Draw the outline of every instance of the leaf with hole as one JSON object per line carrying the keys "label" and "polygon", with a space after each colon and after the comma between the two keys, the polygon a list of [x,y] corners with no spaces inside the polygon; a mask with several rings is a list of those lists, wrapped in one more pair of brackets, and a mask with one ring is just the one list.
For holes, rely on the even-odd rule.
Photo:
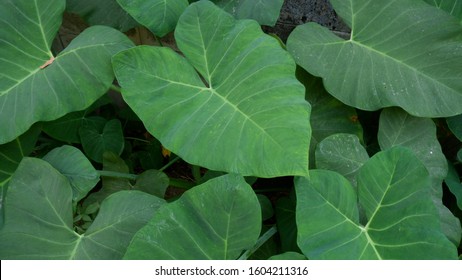
{"label": "leaf with hole", "polygon": [[165,147],[189,163],[202,166],[213,170],[239,173],[246,176],[273,177],[287,175],[306,175],[308,168],[308,150],[311,131],[309,123],[310,106],[304,99],[304,88],[295,77],[295,65],[289,54],[283,50],[276,40],[262,32],[259,25],[250,20],[237,20],[208,1],[200,1],[189,6],[181,16],[175,32],[176,41],[185,58],[166,48],[140,46],[117,54],[113,59],[114,69],[121,86],[124,98],[132,109],[139,115],[149,132],[162,142]]}

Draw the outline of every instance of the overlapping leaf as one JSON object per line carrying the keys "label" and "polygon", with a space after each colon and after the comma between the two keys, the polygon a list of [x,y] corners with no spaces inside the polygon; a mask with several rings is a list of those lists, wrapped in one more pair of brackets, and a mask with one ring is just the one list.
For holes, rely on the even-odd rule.
{"label": "overlapping leaf", "polygon": [[124,32],[138,25],[136,21],[125,11],[120,6],[116,0],[100,0],[96,1],[92,0],[66,0],[66,11],[77,14],[84,18],[89,25],[103,25],[110,26]]}
{"label": "overlapping leaf", "polygon": [[178,200],[162,207],[154,216],[151,221],[136,234],[127,251],[124,259],[188,259],[192,260],[207,259],[217,260],[222,259],[237,259],[243,250],[251,248],[257,240],[260,233],[261,221],[260,205],[254,192],[241,176],[235,175],[226,175],[211,180],[184,193]]}
{"label": "overlapping leaf", "polygon": [[297,206],[298,243],[304,254],[310,259],[457,259],[457,249],[441,231],[438,214],[431,198],[431,183],[427,170],[409,149],[399,147],[377,154],[362,167],[358,175],[358,198],[367,218],[367,222],[364,226],[359,223],[358,199],[351,185],[344,177],[332,171],[316,170],[310,172],[310,178],[298,178],[296,182]]}
{"label": "overlapping leaf", "polygon": [[458,245],[460,241],[462,232],[459,219],[452,214],[443,204],[442,199],[443,194],[442,181],[446,178],[448,171],[448,167],[446,158],[442,151],[440,144],[436,136],[436,127],[434,123],[431,119],[413,117],[398,108],[391,108],[382,111],[380,119],[378,135],[378,141],[382,150],[397,146],[403,146],[409,148],[426,167],[430,175],[432,190],[432,197],[435,205],[439,212],[442,229],[451,241]]}
{"label": "overlapping leaf", "polygon": [[361,145],[357,136],[352,134],[335,134],[328,137],[319,143],[316,150],[316,168],[321,169],[325,169],[335,171],[345,177],[351,182],[353,186],[356,186],[356,175],[359,170],[369,158],[366,149]]}
{"label": "overlapping leaf", "polygon": [[[347,133],[356,135],[360,139],[362,139],[363,132],[356,112],[354,108],[347,106],[331,96],[324,88],[322,84],[322,80],[313,76],[308,74],[304,69],[297,69],[297,77],[304,85],[306,89],[306,100],[311,104],[312,108],[310,118],[310,122],[312,130],[312,135],[310,143],[310,155],[314,154],[317,146],[322,140],[331,135],[339,133]],[[315,158],[310,156],[310,166],[315,167]]]}
{"label": "overlapping leaf", "polygon": [[239,19],[254,19],[262,25],[274,26],[279,16],[282,5],[284,1],[282,0],[263,1],[247,0],[213,0],[216,4]]}
{"label": "overlapping leaf", "polygon": [[14,140],[6,144],[0,145],[0,229],[3,224],[4,218],[4,202],[8,183],[10,180],[19,164],[24,157],[29,155],[33,150],[41,130],[39,125],[35,125],[28,131]]}
{"label": "overlapping leaf", "polygon": [[310,106],[304,99],[304,88],[295,78],[295,63],[274,38],[264,34],[254,21],[237,20],[208,1],[201,1],[190,5],[180,18],[175,34],[176,42],[186,59],[169,49],[153,47],[138,47],[117,54],[113,60],[116,75],[121,85],[124,98],[143,121],[148,130],[167,148],[187,161],[210,169],[264,177],[302,174],[306,175],[308,167],[308,152],[310,133],[309,118]]}
{"label": "overlapping leaf", "polygon": [[103,163],[103,156],[104,152],[112,152],[118,155],[122,153],[124,146],[124,140],[122,126],[118,119],[114,119],[107,122],[104,126],[102,130],[100,130],[96,127],[90,124],[86,124],[82,126],[79,130],[79,134],[81,139],[83,148],[86,153],[89,157],[97,162]]}
{"label": "overlapping leaf", "polygon": [[426,0],[424,1],[439,8],[445,11],[461,20],[461,25],[462,23],[462,1],[458,0]]}
{"label": "overlapping leaf", "polygon": [[404,0],[378,1],[360,0],[333,0],[331,2],[337,12],[352,29],[350,40],[341,39],[325,28],[313,23],[297,27],[288,40],[287,47],[295,58],[297,63],[314,75],[322,77],[327,90],[338,99],[347,104],[361,109],[372,110],[392,106],[400,106],[412,115],[432,117],[456,115],[462,113],[462,37],[462,27],[456,18],[437,8],[430,6],[422,1]]}
{"label": "overlapping leaf", "polygon": [[46,162],[39,159],[25,158],[21,163],[10,184],[7,195],[5,225],[0,231],[0,259],[121,259],[134,233],[140,228],[145,225],[152,216],[155,210],[163,204],[163,200],[141,192],[118,192],[104,201],[97,217],[85,234],[80,235],[73,231],[72,218],[72,191],[68,179]]}
{"label": "overlapping leaf", "polygon": [[73,201],[77,202],[86,196],[91,189],[99,182],[99,175],[90,162],[79,149],[71,146],[62,146],[51,151],[42,158],[49,163],[62,174],[67,177],[71,185],[73,193]]}
{"label": "overlapping leaf", "polygon": [[126,11],[141,24],[145,26],[154,34],[161,37],[174,30],[180,16],[189,4],[187,0],[116,0],[122,7]]}
{"label": "overlapping leaf", "polygon": [[[115,53],[132,45],[131,41],[123,34],[111,28],[99,26],[90,28],[82,33],[61,53],[52,62],[53,56],[50,50],[51,43],[60,25],[65,4],[65,0],[37,1],[20,0],[14,1],[2,0],[0,4],[2,8],[0,12],[0,78],[0,119],[5,120],[0,123],[0,143],[5,143],[11,141],[24,132],[34,123],[39,121],[56,119],[71,111],[81,110],[87,107],[106,91],[113,80],[113,73],[110,62],[110,57]],[[43,69],[47,63],[52,63]]]}

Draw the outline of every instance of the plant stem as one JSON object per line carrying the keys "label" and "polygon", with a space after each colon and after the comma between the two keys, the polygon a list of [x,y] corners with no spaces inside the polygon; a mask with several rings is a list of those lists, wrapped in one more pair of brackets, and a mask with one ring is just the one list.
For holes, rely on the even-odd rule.
{"label": "plant stem", "polygon": [[137,175],[133,174],[124,173],[112,171],[99,170],[97,171],[101,177],[107,177],[120,178],[124,179],[135,180],[137,179]]}
{"label": "plant stem", "polygon": [[145,143],[149,143],[147,144],[151,143],[151,141],[139,138],[133,137],[126,137],[124,138],[128,140],[132,140],[139,141]]}
{"label": "plant stem", "polygon": [[195,181],[197,184],[200,181],[202,176],[201,175],[200,166],[194,165],[192,165],[192,174]]}
{"label": "plant stem", "polygon": [[176,157],[168,162],[168,163],[161,168],[158,170],[162,172],[166,169],[172,165],[181,158],[177,156],[178,157]]}
{"label": "plant stem", "polygon": [[163,43],[161,42],[160,38],[154,35],[155,38],[160,47],[163,47]]}
{"label": "plant stem", "polygon": [[117,86],[118,85],[111,84],[110,89],[118,92],[121,93],[121,87]]}
{"label": "plant stem", "polygon": [[238,260],[246,260],[255,252],[268,240],[277,232],[277,228],[276,225],[274,225],[261,236],[257,241],[255,245],[251,248],[247,250],[242,254]]}
{"label": "plant stem", "polygon": [[187,190],[190,189],[195,186],[195,184],[191,182],[179,179],[174,178],[170,178],[169,185],[175,187]]}

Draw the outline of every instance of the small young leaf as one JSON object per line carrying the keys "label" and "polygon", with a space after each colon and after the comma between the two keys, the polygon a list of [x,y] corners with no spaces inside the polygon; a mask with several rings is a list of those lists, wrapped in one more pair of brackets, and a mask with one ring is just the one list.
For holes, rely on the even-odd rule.
{"label": "small young leaf", "polygon": [[118,155],[122,153],[124,146],[124,140],[122,127],[120,122],[117,118],[107,122],[104,127],[102,131],[92,125],[85,124],[79,129],[79,133],[84,151],[90,158],[97,162],[102,163],[103,161],[103,156],[104,152],[112,152]]}

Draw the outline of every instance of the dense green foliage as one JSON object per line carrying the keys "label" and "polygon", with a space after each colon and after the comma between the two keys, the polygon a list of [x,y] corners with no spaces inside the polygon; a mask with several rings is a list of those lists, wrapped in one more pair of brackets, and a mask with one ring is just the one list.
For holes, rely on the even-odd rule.
{"label": "dense green foliage", "polygon": [[[462,183],[462,1],[393,0],[389,1],[330,0],[335,10],[352,31],[346,40],[314,22],[296,27],[285,44],[274,35],[263,33],[261,25],[275,25],[283,1],[184,0],[148,1],[0,0],[0,259],[458,259],[461,249]],[[65,12],[77,14],[90,25],[61,50],[55,45]],[[140,34],[149,34],[153,40],[143,41]]]}

